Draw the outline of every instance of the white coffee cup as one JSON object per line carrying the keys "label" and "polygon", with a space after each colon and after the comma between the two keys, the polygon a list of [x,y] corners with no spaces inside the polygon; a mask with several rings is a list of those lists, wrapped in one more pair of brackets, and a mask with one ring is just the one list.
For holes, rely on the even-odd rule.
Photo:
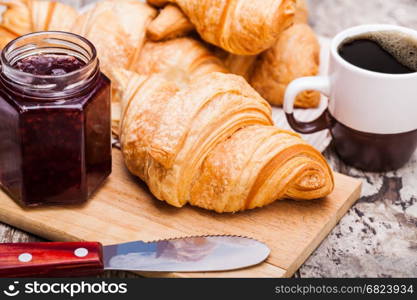
{"label": "white coffee cup", "polygon": [[[362,169],[373,171],[381,171],[399,168],[406,163],[413,153],[417,145],[417,72],[402,74],[389,74],[370,71],[356,66],[343,59],[338,52],[338,48],[346,39],[375,31],[389,31],[398,32],[417,40],[417,31],[408,28],[392,25],[374,24],[354,27],[345,30],[334,37],[331,43],[329,69],[329,76],[304,77],[293,81],[287,88],[284,101],[284,109],[288,121],[293,129],[302,133],[309,133],[328,128],[332,134],[336,150],[341,157],[347,162]],[[309,122],[301,122],[296,120],[293,114],[294,104],[297,94],[306,90],[317,90],[330,98],[327,110],[316,120]]]}

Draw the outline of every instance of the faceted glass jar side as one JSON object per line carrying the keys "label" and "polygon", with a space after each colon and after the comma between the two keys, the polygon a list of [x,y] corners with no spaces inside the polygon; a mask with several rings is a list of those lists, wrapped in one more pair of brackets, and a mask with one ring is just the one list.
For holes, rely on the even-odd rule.
{"label": "faceted glass jar side", "polygon": [[[13,81],[3,71],[0,78],[0,137],[1,141],[0,152],[0,184],[11,197],[22,205],[29,206],[56,204],[76,204],[85,202],[94,191],[98,188],[111,172],[110,81],[106,76],[99,72],[98,65],[92,69],[90,76],[78,74],[76,78],[60,78],[61,84],[55,88],[51,84],[57,78],[42,78],[48,88],[38,92],[38,85],[22,85]],[[77,88],[68,88],[71,84]]]}
{"label": "faceted glass jar side", "polygon": [[0,184],[9,195],[14,199],[18,201],[22,201],[22,160],[20,140],[19,112],[17,107],[5,100],[2,89],[0,92],[0,168]]}
{"label": "faceted glass jar side", "polygon": [[88,197],[94,192],[104,179],[110,175],[112,165],[111,154],[111,113],[110,95],[111,91],[110,80],[102,73],[100,82],[91,96],[86,98],[91,100],[85,102],[83,107],[84,119],[84,131],[85,153],[84,152],[85,164],[86,191]]}

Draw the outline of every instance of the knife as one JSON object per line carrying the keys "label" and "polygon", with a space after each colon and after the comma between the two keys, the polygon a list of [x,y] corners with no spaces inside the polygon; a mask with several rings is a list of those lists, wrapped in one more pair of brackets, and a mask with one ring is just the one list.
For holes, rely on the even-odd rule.
{"label": "knife", "polygon": [[203,236],[179,238],[149,242],[138,241],[106,246],[96,242],[52,242],[30,243],[10,243],[0,244],[0,277],[65,277],[88,276],[100,273],[105,270],[118,270],[152,272],[199,272],[224,271],[243,268],[258,264],[266,259],[270,252],[269,248],[264,244],[256,240],[246,237],[221,235]]}

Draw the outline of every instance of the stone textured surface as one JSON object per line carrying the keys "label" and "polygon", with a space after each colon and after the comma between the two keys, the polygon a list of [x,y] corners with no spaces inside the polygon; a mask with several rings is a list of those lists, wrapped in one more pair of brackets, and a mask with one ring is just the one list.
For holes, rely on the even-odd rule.
{"label": "stone textured surface", "polygon": [[[294,276],[298,277],[417,277],[417,152],[407,165],[400,170],[383,174],[375,173],[365,173],[350,167],[341,162],[334,153],[331,145],[324,153],[335,170],[359,178],[363,181],[363,189],[362,196],[359,200],[349,211],[331,233]],[[348,0],[309,0],[311,14],[310,21],[318,34],[331,37],[339,31],[351,26],[367,23],[391,23],[411,27],[417,30],[417,0]],[[0,241],[9,242],[37,241],[41,239],[5,225],[0,224]],[[103,276],[131,277],[136,275],[123,272],[107,272]]]}
{"label": "stone textured surface", "polygon": [[335,170],[359,178],[363,181],[362,197],[358,201],[348,212],[330,234],[297,272],[297,276],[304,277],[417,277],[417,155],[403,168],[394,172],[383,173],[366,173],[347,166],[336,157],[332,145],[324,152]]}

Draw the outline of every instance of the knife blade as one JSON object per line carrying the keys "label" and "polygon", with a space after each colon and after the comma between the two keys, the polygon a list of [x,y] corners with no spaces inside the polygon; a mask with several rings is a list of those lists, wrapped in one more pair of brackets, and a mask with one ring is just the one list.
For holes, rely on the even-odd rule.
{"label": "knife blade", "polygon": [[151,272],[197,272],[226,271],[248,267],[262,262],[269,256],[270,250],[266,245],[252,238],[238,236],[218,235],[209,235],[161,240],[150,242],[137,241],[105,246],[94,242],[57,242],[35,243],[16,243],[0,244],[0,277],[27,277],[34,276],[38,277],[83,276],[97,274],[105,270],[117,270]]}

